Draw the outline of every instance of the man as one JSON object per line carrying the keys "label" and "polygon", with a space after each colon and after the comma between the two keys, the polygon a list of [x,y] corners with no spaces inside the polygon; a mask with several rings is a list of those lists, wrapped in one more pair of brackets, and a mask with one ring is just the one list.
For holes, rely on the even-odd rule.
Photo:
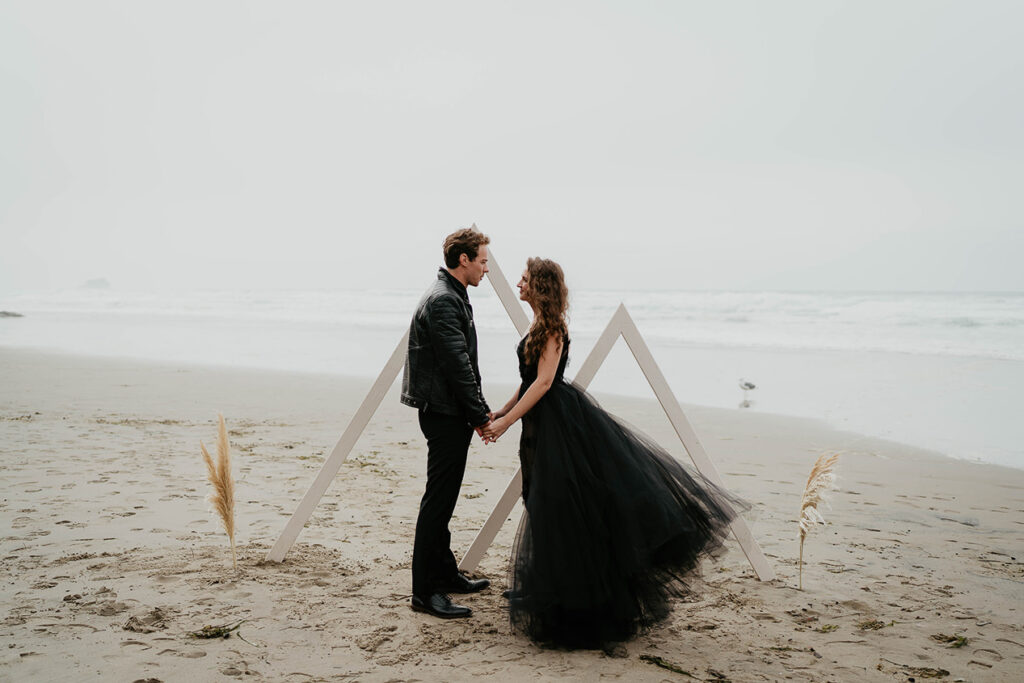
{"label": "man", "polygon": [[488,588],[487,579],[473,580],[459,572],[450,545],[451,536],[448,527],[460,492],[472,434],[489,423],[489,408],[483,397],[477,355],[477,339],[467,287],[479,285],[487,271],[489,238],[473,229],[463,229],[449,235],[443,245],[445,267],[440,268],[435,282],[420,301],[410,326],[408,351],[403,378],[401,402],[419,410],[419,424],[428,444],[427,481],[416,525],[412,567],[413,579],[412,609],[443,618],[469,617],[470,608],[452,603],[447,593],[472,593]]}

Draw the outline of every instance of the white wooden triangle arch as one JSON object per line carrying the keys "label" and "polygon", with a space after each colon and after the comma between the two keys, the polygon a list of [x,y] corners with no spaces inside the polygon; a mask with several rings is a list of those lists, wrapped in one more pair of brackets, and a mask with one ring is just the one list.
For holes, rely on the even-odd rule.
{"label": "white wooden triangle arch", "polygon": [[[620,304],[590,353],[575,376],[574,383],[584,390],[593,379],[620,335],[626,342],[697,470],[708,480],[722,488],[726,488],[717,469],[703,447],[624,304]],[[476,567],[521,495],[522,487],[522,472],[518,469],[459,565],[459,570],[472,571]],[[773,580],[775,574],[743,518],[738,515],[731,525],[731,529],[759,580]]]}
{"label": "white wooden triangle arch", "polygon": [[[590,383],[620,335],[624,338],[698,471],[711,482],[725,488],[718,471],[702,446],[625,306],[621,303],[575,377],[575,383],[584,389]],[[403,367],[408,344],[408,332],[406,332],[309,488],[278,539],[265,559],[281,563],[365,428]],[[469,571],[475,569],[521,495],[522,485],[522,471],[518,469],[459,565],[460,570]],[[525,335],[529,327],[529,321],[491,249],[489,253],[489,280],[520,335]],[[738,516],[730,526],[759,580],[775,579],[774,572],[742,517]]]}
{"label": "white wooden triangle arch", "polygon": [[[326,460],[279,537],[266,556],[267,561],[282,562],[319,502],[382,402],[385,395],[403,368],[407,351],[409,334],[407,330],[399,342],[362,403]],[[529,320],[495,258],[493,251],[489,249],[489,273],[487,277],[520,335],[525,335],[529,327]]]}

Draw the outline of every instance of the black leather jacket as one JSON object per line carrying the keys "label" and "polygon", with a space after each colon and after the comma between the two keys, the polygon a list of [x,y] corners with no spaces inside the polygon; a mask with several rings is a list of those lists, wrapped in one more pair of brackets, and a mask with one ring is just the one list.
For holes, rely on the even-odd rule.
{"label": "black leather jacket", "polygon": [[401,399],[402,404],[437,413],[464,416],[471,426],[480,426],[487,423],[489,408],[482,394],[477,354],[477,339],[472,310],[466,288],[444,268],[440,268],[436,281],[421,299],[410,326],[408,351],[403,375]]}

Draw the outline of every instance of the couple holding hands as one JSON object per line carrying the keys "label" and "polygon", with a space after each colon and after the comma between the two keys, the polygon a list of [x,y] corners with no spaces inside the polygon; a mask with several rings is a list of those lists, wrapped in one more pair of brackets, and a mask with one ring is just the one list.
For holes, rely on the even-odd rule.
{"label": "couple holding hands", "polygon": [[419,424],[428,445],[426,486],[418,514],[413,553],[413,609],[443,618],[470,617],[471,609],[451,602],[450,593],[474,593],[490,586],[487,579],[472,579],[458,571],[448,528],[462,484],[469,446],[474,430],[487,443],[498,440],[513,423],[522,420],[519,454],[522,468],[524,512],[513,547],[507,592],[512,625],[539,643],[573,648],[595,648],[622,641],[668,616],[670,598],[685,590],[685,580],[703,556],[720,547],[741,503],[695,473],[690,473],[656,443],[603,410],[590,395],[563,378],[570,342],[567,326],[568,291],[561,267],[551,260],[529,258],[518,285],[520,298],[533,309],[533,323],[517,348],[521,385],[501,409],[492,412],[483,396],[477,357],[477,339],[467,287],[479,285],[487,271],[489,237],[470,228],[451,233],[443,242],[444,266],[418,305],[411,324],[400,401],[419,410]]}

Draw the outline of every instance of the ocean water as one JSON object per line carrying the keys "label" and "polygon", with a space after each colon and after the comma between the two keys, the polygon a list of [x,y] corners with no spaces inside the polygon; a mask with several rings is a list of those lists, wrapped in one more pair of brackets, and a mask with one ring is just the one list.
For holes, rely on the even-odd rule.
{"label": "ocean water", "polygon": [[[824,293],[648,291],[581,291],[573,293],[570,328],[573,339],[569,376],[586,355],[620,302],[625,303],[680,402],[814,418],[856,433],[887,438],[969,459],[1024,468],[1024,421],[1019,420],[1024,369],[1024,293]],[[405,330],[422,290],[133,292],[81,289],[0,296],[0,310],[17,311],[25,318],[0,318],[0,345],[92,355],[376,377]],[[514,349],[519,338],[495,294],[486,284],[471,291],[481,344],[481,366],[490,402],[504,403],[491,387],[517,382]],[[624,344],[619,342],[591,385],[592,391],[651,397],[652,392]],[[742,377],[757,385],[746,408],[737,381]]]}

